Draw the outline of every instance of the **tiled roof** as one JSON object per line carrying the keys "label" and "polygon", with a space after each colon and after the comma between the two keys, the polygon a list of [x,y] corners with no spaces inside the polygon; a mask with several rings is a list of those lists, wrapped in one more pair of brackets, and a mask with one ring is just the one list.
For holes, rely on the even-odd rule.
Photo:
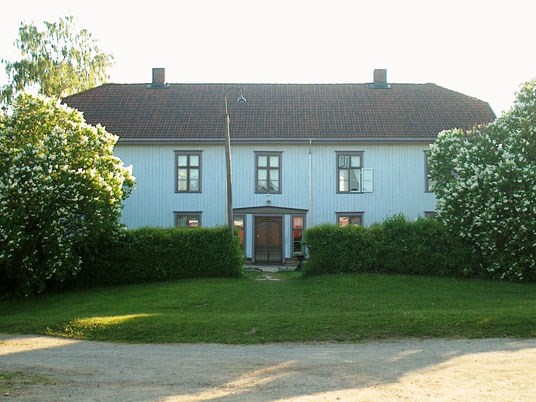
{"label": "tiled roof", "polygon": [[[371,84],[172,84],[154,89],[148,84],[106,84],[65,98],[64,103],[83,112],[87,121],[92,124],[100,123],[109,131],[125,139],[155,140],[188,139],[223,139],[225,127],[224,94],[228,93],[233,138],[257,140],[268,139],[280,140],[305,139],[427,139],[435,137],[441,130],[452,128],[470,129],[476,125],[492,121],[496,117],[488,103],[433,84],[393,84],[387,89],[372,88]],[[248,102],[235,103],[240,94],[239,87]]]}

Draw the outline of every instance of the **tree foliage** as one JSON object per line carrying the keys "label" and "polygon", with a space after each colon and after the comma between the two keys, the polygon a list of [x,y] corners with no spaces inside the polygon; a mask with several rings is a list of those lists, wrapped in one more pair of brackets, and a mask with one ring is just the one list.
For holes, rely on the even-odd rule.
{"label": "tree foliage", "polygon": [[525,83],[519,90],[514,107],[492,123],[469,132],[456,129],[440,133],[430,152],[430,175],[435,182],[434,191],[437,197],[437,207],[443,221],[454,231],[474,244],[476,250],[483,256],[486,263],[485,269],[493,276],[511,280],[536,280],[536,81]]}
{"label": "tree foliage", "polygon": [[10,103],[16,94],[26,89],[33,88],[37,89],[38,93],[46,96],[59,98],[94,87],[108,80],[107,69],[112,65],[113,57],[99,49],[97,42],[86,29],[77,29],[74,17],[68,16],[60,19],[56,22],[44,22],[45,30],[40,30],[32,23],[28,24],[22,23],[19,29],[19,35],[15,45],[19,51],[21,56],[20,60],[14,61],[2,60],[8,77],[8,84],[2,88],[2,96],[5,102]]}
{"label": "tree foliage", "polygon": [[79,270],[81,262],[81,250],[95,242],[102,236],[112,234],[118,228],[123,199],[127,197],[134,181],[130,168],[124,167],[122,161],[112,154],[117,137],[107,132],[100,126],[95,127],[86,124],[80,112],[60,104],[58,100],[24,94],[17,98],[13,104],[12,113],[0,115],[0,286],[4,291],[23,290],[26,294],[44,289],[46,284],[62,281]]}

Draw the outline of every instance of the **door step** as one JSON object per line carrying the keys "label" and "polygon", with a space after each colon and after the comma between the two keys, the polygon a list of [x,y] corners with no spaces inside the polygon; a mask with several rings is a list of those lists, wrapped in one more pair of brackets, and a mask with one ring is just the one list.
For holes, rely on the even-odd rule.
{"label": "door step", "polygon": [[250,264],[246,264],[243,268],[245,272],[246,271],[269,272],[267,273],[287,272],[291,272],[296,270],[296,266],[292,265],[262,265]]}

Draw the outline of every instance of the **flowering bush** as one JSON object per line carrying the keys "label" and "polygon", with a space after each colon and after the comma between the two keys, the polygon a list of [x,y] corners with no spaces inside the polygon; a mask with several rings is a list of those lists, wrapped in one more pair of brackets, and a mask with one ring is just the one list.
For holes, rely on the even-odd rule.
{"label": "flowering bush", "polygon": [[492,123],[466,133],[461,130],[452,130],[441,132],[431,148],[429,161],[430,175],[434,182],[434,189],[437,199],[437,207],[440,217],[449,228],[471,242],[484,259],[485,269],[491,276],[518,281],[536,279],[536,80],[523,85],[517,95],[514,107]]}
{"label": "flowering bush", "polygon": [[86,124],[81,113],[65,106],[54,100],[22,94],[14,103],[11,114],[0,115],[0,290],[6,292],[21,291],[26,294],[42,291],[48,283],[60,282],[77,273],[81,264],[80,250],[95,241],[101,236],[112,233],[118,228],[123,199],[127,197],[134,181],[130,168],[124,167],[122,161],[112,154],[117,137],[107,132],[100,126],[94,127]]}

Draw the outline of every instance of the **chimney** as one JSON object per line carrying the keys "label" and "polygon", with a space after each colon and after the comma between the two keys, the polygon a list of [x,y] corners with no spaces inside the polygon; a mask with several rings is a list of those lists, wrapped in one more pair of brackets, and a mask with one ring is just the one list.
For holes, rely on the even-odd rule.
{"label": "chimney", "polygon": [[166,86],[165,79],[165,68],[153,68],[152,71],[152,82],[151,87],[156,88],[161,88]]}
{"label": "chimney", "polygon": [[387,70],[385,69],[374,69],[373,80],[374,78],[374,80],[371,86],[373,88],[382,89],[386,89],[390,88],[390,86],[387,82]]}

